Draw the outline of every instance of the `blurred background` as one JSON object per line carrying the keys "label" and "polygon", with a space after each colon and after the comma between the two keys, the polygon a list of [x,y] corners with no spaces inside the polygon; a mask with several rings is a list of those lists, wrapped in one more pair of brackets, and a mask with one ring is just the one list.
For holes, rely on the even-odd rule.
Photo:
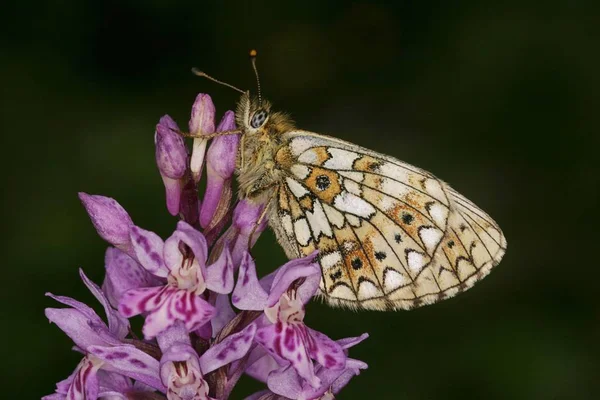
{"label": "blurred background", "polygon": [[[3,349],[2,378],[5,398],[36,398],[54,392],[54,384],[71,374],[81,357],[71,350],[71,341],[44,317],[43,308],[58,305],[43,295],[48,291],[96,304],[76,274],[80,266],[99,284],[103,278],[104,243],[96,234],[76,195],[78,191],[115,197],[129,212],[137,224],[167,237],[177,221],[166,212],[163,188],[154,160],[153,133],[159,118],[167,112],[185,127],[197,92],[211,93],[220,114],[236,105],[237,93],[190,74],[192,65],[244,89],[256,87],[246,52],[258,48],[263,94],[279,108],[290,112],[301,128],[349,140],[430,170],[487,211],[502,227],[510,245],[503,261],[488,278],[458,297],[410,312],[357,313],[310,304],[306,323],[336,339],[369,331],[371,337],[350,353],[370,366],[339,395],[339,399],[597,399],[600,386],[600,318],[597,281],[600,265],[593,255],[598,246],[600,81],[598,3],[577,1],[436,2],[431,1],[363,2],[285,1],[211,2],[189,1],[60,1],[34,3],[15,2],[3,5],[1,46],[3,203],[2,209],[4,276],[2,293]],[[286,260],[270,232],[262,236],[253,253],[263,274]],[[239,399],[262,386],[245,378],[232,398]]]}

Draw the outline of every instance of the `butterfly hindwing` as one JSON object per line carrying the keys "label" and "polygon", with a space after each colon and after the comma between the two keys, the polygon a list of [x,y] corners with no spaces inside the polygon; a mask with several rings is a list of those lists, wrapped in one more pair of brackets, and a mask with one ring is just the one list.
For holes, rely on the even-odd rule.
{"label": "butterfly hindwing", "polygon": [[405,309],[439,301],[471,286],[500,261],[506,247],[504,236],[493,220],[472,203],[427,172],[392,158],[334,138],[302,131],[286,132],[288,161],[285,165],[285,177],[279,185],[275,210],[270,213],[270,223],[289,257],[297,257],[309,254],[319,248],[319,260],[322,271],[321,291],[324,298],[332,304],[355,308],[378,309]]}

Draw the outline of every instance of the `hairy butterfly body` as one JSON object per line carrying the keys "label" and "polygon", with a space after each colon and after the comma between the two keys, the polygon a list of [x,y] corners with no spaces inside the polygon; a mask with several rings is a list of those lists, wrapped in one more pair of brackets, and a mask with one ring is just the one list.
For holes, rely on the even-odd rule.
{"label": "hairy butterfly body", "polygon": [[445,183],[427,172],[393,158],[332,137],[296,129],[290,119],[283,113],[271,111],[271,105],[258,98],[252,100],[246,91],[242,96],[236,112],[236,122],[242,133],[237,169],[240,197],[266,206],[265,214],[287,256],[293,258],[305,256],[317,250],[322,273],[320,293],[329,304],[357,309],[387,310],[408,309],[440,301],[467,289],[490,272],[491,268],[499,263],[506,249],[506,239],[497,224],[484,212]]}

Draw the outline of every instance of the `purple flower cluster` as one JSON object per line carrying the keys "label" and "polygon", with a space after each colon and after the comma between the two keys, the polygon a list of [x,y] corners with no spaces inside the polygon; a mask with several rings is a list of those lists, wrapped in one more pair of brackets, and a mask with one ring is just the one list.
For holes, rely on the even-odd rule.
{"label": "purple flower cluster", "polygon": [[[42,399],[227,399],[241,376],[245,374],[266,383],[266,390],[250,395],[247,399],[331,399],[355,375],[368,365],[348,357],[348,349],[366,338],[368,334],[336,341],[304,324],[305,306],[318,290],[321,273],[314,254],[289,262],[259,280],[249,249],[266,226],[260,219],[263,206],[243,200],[232,205],[232,183],[239,139],[238,135],[217,136],[207,151],[207,140],[195,138],[190,156],[175,121],[165,115],[155,128],[156,160],[165,187],[168,212],[180,219],[173,234],[165,240],[155,233],[136,226],[128,213],[112,198],[81,193],[80,198],[99,235],[110,244],[105,257],[106,276],[101,288],[80,272],[81,279],[104,308],[107,322],[98,316],[92,308],[71,298],[47,294],[68,308],[46,308],[45,315],[72,339],[82,359],[70,376],[57,384],[56,392]],[[229,110],[215,129],[215,109],[210,96],[200,93],[193,106],[189,128],[191,133],[204,134],[235,129],[234,114]],[[142,339],[131,330],[129,318],[143,316]],[[201,202],[196,189],[206,163],[206,190]]]}

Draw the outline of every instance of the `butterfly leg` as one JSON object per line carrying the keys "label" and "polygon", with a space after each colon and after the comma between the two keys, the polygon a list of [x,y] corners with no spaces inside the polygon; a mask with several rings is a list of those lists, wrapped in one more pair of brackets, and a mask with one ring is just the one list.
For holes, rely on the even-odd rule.
{"label": "butterfly leg", "polygon": [[236,134],[240,134],[244,132],[238,129],[225,131],[217,132],[211,134],[195,133],[191,133],[183,132],[172,128],[168,128],[181,136],[191,138],[199,138],[208,140],[220,136]]}

